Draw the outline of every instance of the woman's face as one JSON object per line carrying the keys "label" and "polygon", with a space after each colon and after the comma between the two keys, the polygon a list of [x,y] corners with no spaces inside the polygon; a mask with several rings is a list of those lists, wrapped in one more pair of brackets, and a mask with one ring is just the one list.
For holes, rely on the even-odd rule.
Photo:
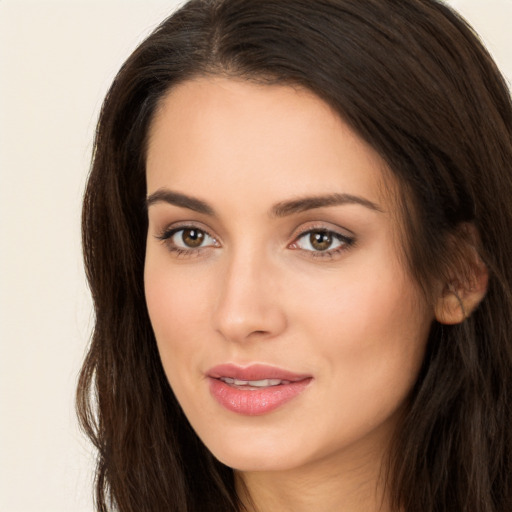
{"label": "woman's face", "polygon": [[309,92],[283,86],[270,86],[220,78],[202,78],[176,86],[165,99],[151,127],[147,159],[147,179],[149,224],[145,269],[145,288],[150,317],[164,368],[172,388],[193,428],[213,454],[227,465],[244,471],[291,469],[318,463],[341,463],[379,457],[385,449],[405,401],[418,375],[433,314],[400,259],[398,214],[390,190],[394,189],[382,159],[365,143],[321,100]]}

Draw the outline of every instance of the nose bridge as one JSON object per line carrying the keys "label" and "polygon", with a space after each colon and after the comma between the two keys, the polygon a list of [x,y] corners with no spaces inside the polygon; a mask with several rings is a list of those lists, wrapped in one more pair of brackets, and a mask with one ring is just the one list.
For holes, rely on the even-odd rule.
{"label": "nose bridge", "polygon": [[222,274],[219,278],[220,284],[215,313],[215,319],[216,329],[227,339],[240,342],[255,337],[273,337],[280,333],[286,326],[286,321],[283,305],[279,303],[277,295],[277,284],[278,272],[268,255],[264,251],[247,244],[233,249],[226,257]]}

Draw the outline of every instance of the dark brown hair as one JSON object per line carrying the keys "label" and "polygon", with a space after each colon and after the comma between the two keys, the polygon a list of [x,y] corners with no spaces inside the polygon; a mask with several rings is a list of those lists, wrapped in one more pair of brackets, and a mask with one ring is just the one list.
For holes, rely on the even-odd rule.
{"label": "dark brown hair", "polygon": [[394,508],[410,512],[504,512],[512,508],[512,108],[509,90],[491,58],[467,24],[445,5],[433,0],[192,0],[161,24],[128,59],[117,76],[103,104],[96,135],[93,163],[84,200],[83,241],[86,269],[94,301],[96,322],[90,348],[80,376],[77,404],[81,423],[99,451],[96,487],[98,511],[147,512],[235,511],[241,508],[236,495],[232,470],[219,463],[199,440],[185,418],[164,375],[145,304],[143,275],[147,219],[145,209],[145,152],[148,127],[163,95],[178,83],[200,75],[217,74],[268,83],[292,84],[307,88],[327,102],[384,158],[401,186],[405,249],[411,272],[425,289],[446,273],[453,240],[470,224],[478,235],[480,256],[489,270],[488,293],[475,313],[458,326],[433,325],[428,342],[427,354],[389,458],[388,484]]}

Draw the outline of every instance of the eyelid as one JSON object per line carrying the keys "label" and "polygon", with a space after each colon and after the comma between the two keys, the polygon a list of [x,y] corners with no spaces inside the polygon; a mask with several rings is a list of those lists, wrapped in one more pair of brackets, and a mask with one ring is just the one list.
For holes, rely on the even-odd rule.
{"label": "eyelid", "polygon": [[[294,233],[292,241],[288,246],[288,248],[299,251],[307,257],[333,259],[334,257],[339,256],[351,248],[356,244],[356,238],[353,232],[346,228],[342,228],[338,226],[334,227],[332,223],[318,222],[309,223],[305,226],[303,225]],[[310,234],[317,232],[322,232],[330,234],[342,243],[333,249],[327,249],[323,251],[317,250],[306,249],[297,246],[299,240]]]}
{"label": "eyelid", "polygon": [[[295,229],[291,236],[292,240],[287,246],[290,249],[296,250],[306,254],[309,257],[325,257],[332,258],[339,253],[344,252],[354,245],[356,241],[355,235],[349,229],[335,225],[329,222],[308,222]],[[195,256],[206,250],[221,247],[222,244],[218,237],[200,222],[192,221],[181,221],[166,226],[154,237],[166,245],[168,250],[182,256]],[[314,232],[322,232],[330,234],[340,242],[342,243],[332,249],[319,250],[307,249],[297,246],[297,242],[302,238]],[[207,245],[203,245],[196,247],[182,247],[171,240],[175,234],[187,229],[195,229],[201,231],[213,241]]]}
{"label": "eyelid", "polygon": [[313,231],[323,231],[335,234],[343,238],[350,239],[355,239],[355,233],[348,229],[334,224],[330,222],[314,221],[312,222],[308,222],[295,229],[292,234],[291,237],[294,241],[300,237]]}
{"label": "eyelid", "polygon": [[160,233],[154,236],[159,239],[167,238],[178,231],[188,229],[196,229],[203,232],[218,242],[219,236],[213,235],[211,230],[200,222],[192,221],[182,221],[169,224],[157,231]]}
{"label": "eyelid", "polygon": [[[168,225],[158,232],[160,233],[155,235],[155,238],[161,241],[167,248],[171,252],[183,257],[190,256],[196,256],[208,249],[220,247],[219,238],[211,233],[209,229],[205,227],[200,223],[192,221],[183,221]],[[172,237],[181,231],[187,230],[188,229],[197,230],[202,232],[214,242],[209,244],[196,247],[182,247],[172,242]]]}

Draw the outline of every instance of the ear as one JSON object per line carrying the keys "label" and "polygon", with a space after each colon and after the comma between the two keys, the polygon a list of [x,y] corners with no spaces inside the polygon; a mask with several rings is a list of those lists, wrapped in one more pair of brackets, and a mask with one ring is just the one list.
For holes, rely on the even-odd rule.
{"label": "ear", "polygon": [[453,264],[450,278],[447,283],[443,285],[435,304],[435,316],[437,321],[443,324],[457,324],[462,322],[473,313],[486,294],[488,283],[488,269],[480,257],[477,250],[477,235],[475,227],[466,225],[463,229],[464,235],[455,242],[458,246],[454,252],[457,256],[457,262]]}

